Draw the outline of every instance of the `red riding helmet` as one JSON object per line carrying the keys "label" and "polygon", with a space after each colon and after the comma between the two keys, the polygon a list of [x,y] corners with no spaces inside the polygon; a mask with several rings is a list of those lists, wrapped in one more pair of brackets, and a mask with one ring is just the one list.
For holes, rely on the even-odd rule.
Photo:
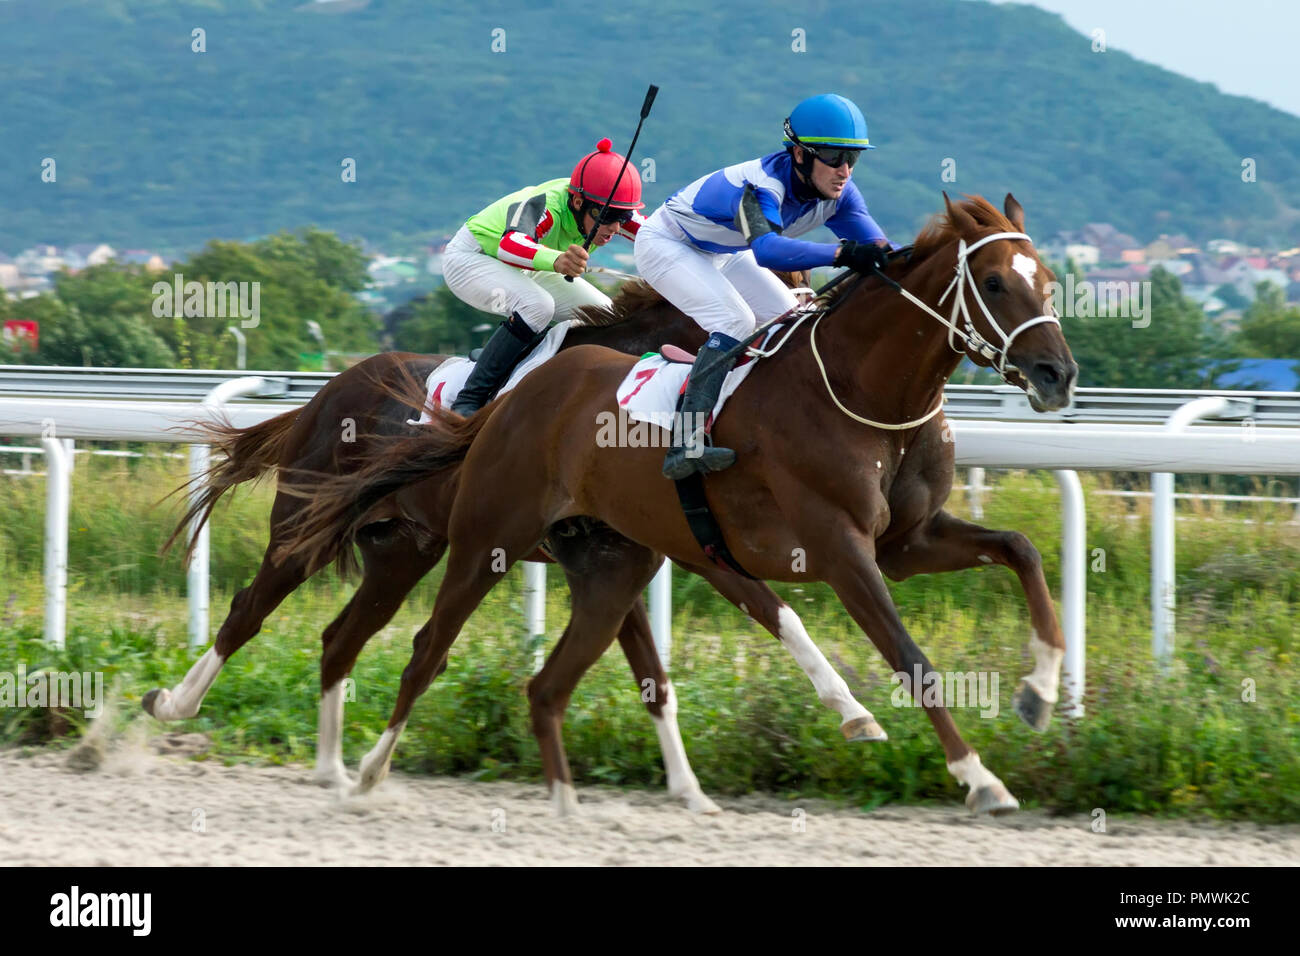
{"label": "red riding helmet", "polygon": [[[574,168],[570,181],[569,192],[588,202],[602,205],[608,199],[611,208],[629,210],[645,208],[641,200],[642,184],[637,168],[629,162],[624,170],[625,157],[611,150],[612,141],[605,137],[598,142],[596,151],[585,156]],[[622,178],[618,179],[620,169],[623,169]],[[618,185],[615,191],[614,186],[617,179]]]}

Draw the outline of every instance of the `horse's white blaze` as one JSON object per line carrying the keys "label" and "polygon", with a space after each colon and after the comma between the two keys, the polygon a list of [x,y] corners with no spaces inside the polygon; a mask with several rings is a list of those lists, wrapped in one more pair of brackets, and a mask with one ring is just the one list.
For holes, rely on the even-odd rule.
{"label": "horse's white blaze", "polygon": [[845,681],[830,665],[820,650],[811,639],[797,614],[787,605],[782,605],[778,614],[778,636],[810,679],[821,702],[841,715],[843,723],[863,717],[874,719],[869,711],[854,699]]}
{"label": "horse's white blaze", "polygon": [[210,647],[190,669],[180,684],[170,691],[163,691],[155,700],[153,712],[156,718],[163,721],[186,719],[196,715],[204,697],[224,665],[224,661],[214,647]]}
{"label": "horse's white blaze", "polygon": [[1032,291],[1036,290],[1036,284],[1035,279],[1037,264],[1034,259],[1021,253],[1015,253],[1013,257],[1012,268],[1022,276]]}
{"label": "horse's white blaze", "polygon": [[343,763],[341,749],[341,728],[344,709],[343,682],[339,681],[322,694],[319,713],[316,776],[318,780],[340,783],[346,782],[348,778]]}
{"label": "horse's white blaze", "polygon": [[1030,649],[1035,659],[1035,666],[1032,672],[1023,679],[1031,686],[1046,703],[1057,702],[1060,670],[1064,655],[1064,651],[1053,647],[1045,642],[1034,632],[1030,642]]}
{"label": "horse's white blaze", "polygon": [[959,782],[968,786],[972,792],[989,785],[1003,786],[1001,782],[993,773],[983,766],[977,753],[972,751],[965,757],[953,763],[947,764],[949,771]]}

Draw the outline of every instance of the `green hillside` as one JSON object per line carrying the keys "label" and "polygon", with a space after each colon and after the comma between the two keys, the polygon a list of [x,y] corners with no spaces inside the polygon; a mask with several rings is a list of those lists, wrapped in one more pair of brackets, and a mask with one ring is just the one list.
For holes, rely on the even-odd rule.
{"label": "green hillside", "polygon": [[[647,82],[662,88],[637,152],[656,161],[651,204],[704,172],[778,147],[781,120],[800,97],[832,89],[862,104],[878,148],[855,174],[875,215],[892,234],[908,237],[942,202],[938,191],[1018,194],[1035,235],[1105,219],[1143,239],[1173,232],[1293,245],[1300,236],[1300,118],[1111,52],[1093,53],[1090,39],[1036,8],[954,0],[750,5],[733,12],[678,0],[586,4],[481,2],[468,7],[417,0],[350,0],[330,15],[293,0],[12,0],[0,6],[0,249],[12,253],[33,242],[107,241],[121,247],[193,248],[212,237],[244,238],[308,224],[385,241],[443,234],[504,191],[561,174],[602,134],[626,147]],[[57,183],[40,181],[42,158],[57,160]],[[357,183],[340,181],[343,158],[357,160]],[[207,53],[191,52],[191,29],[205,29]],[[1255,159],[1258,182],[1243,183],[1240,163]],[[946,157],[958,163],[955,184],[940,179]],[[793,30],[804,30],[807,53],[792,52]],[[493,29],[504,30],[505,52],[492,52]]]}

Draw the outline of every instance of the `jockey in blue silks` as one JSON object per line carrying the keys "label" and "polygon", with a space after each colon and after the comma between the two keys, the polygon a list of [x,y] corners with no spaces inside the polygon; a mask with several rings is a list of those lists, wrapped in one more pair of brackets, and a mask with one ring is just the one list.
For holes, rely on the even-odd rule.
{"label": "jockey in blue silks", "polygon": [[[891,243],[871,216],[850,174],[863,150],[871,149],[865,120],[859,108],[843,96],[825,94],[802,101],[785,121],[785,150],[718,170],[677,191],[644,222],[637,235],[635,258],[640,276],[669,301],[711,334],[692,367],[681,410],[684,422],[703,422],[715,403],[730,365],[720,357],[757,327],[796,306],[795,296],[770,270],[802,270],[820,266],[845,266],[864,272],[883,264]],[[662,473],[673,480],[729,467],[736,458],[733,450],[716,447],[701,448],[703,424],[677,433],[680,440],[667,454]],[[792,239],[823,224],[844,241],[838,244]]]}

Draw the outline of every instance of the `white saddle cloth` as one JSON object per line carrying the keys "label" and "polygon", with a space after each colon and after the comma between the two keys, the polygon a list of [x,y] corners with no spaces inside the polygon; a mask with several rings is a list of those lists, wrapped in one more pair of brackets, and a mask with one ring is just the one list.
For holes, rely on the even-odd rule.
{"label": "white saddle cloth", "polygon": [[[668,361],[658,353],[650,353],[635,364],[616,390],[618,403],[632,420],[653,424],[671,431],[678,397],[684,389],[691,368],[689,364]],[[710,430],[726,402],[745,379],[757,362],[751,359],[732,369],[726,377],[706,427]],[[764,348],[784,325],[776,325],[769,329],[760,346]]]}
{"label": "white saddle cloth", "polygon": [[[431,420],[427,407],[436,405],[450,407],[463,387],[473,369],[475,363],[465,357],[455,356],[445,360],[432,371],[426,381],[426,406],[418,421],[408,419],[408,424],[423,424]],[[516,367],[497,394],[504,394],[514,387],[528,374],[558,352],[572,322],[565,321],[556,324],[526,358]]]}

